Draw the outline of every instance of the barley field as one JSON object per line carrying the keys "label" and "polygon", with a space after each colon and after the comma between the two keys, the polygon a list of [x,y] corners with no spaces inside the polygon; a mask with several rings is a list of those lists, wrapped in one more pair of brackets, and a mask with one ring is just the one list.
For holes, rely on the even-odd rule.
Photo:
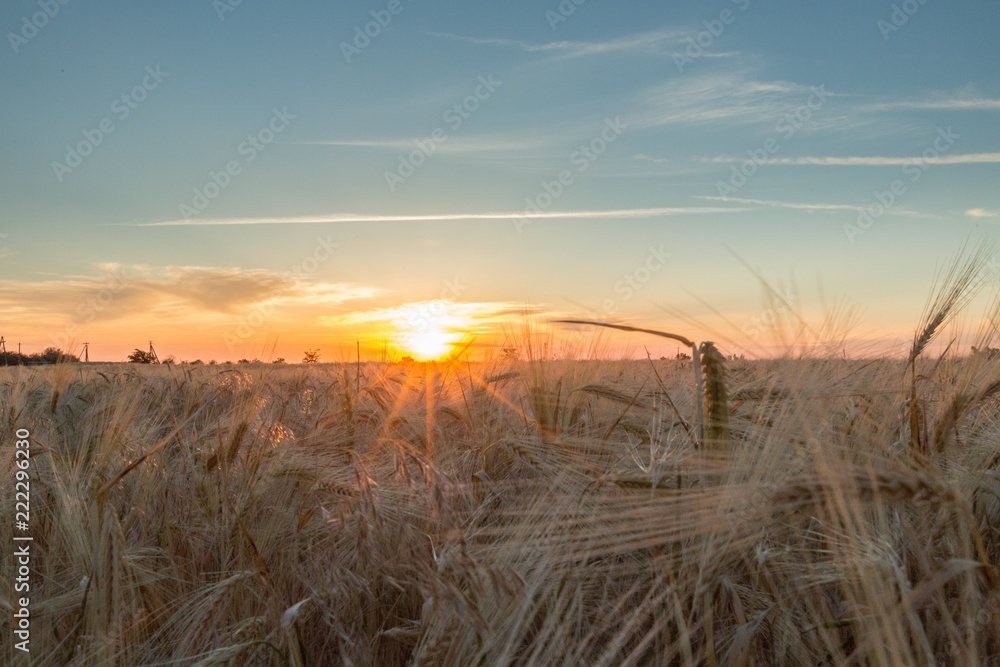
{"label": "barley field", "polygon": [[35,441],[33,499],[36,593],[34,635],[38,664],[747,664],[980,662],[996,650],[994,526],[998,509],[996,363],[962,360],[943,363],[922,387],[922,439],[917,449],[899,407],[907,394],[900,362],[795,361],[730,363],[728,370],[731,441],[699,448],[689,421],[694,396],[683,362],[528,362],[503,367],[363,367],[360,395],[353,367],[219,369],[79,367],[3,372],[4,440],[12,442],[15,424],[30,426]]}
{"label": "barley field", "polygon": [[663,1],[535,0],[171,1],[6,0],[0,3],[0,548],[0,667],[1000,667],[1000,0]]}
{"label": "barley field", "polygon": [[[633,361],[540,359],[527,331],[518,358],[479,362],[200,366],[73,363],[0,369],[0,431],[5,479],[15,477],[13,445],[18,428],[31,432],[31,665],[805,665],[996,664],[1000,645],[1000,539],[1000,361],[988,353],[928,352],[970,286],[956,273],[930,302],[907,359],[841,360],[830,355],[753,361],[729,357],[713,344],[691,344],[695,359]],[[5,556],[0,606],[13,606],[14,560]],[[4,615],[2,660],[13,662],[11,614]],[[996,317],[984,325],[978,350],[988,350]],[[3,507],[14,507],[14,488],[4,484]],[[4,522],[0,542],[11,545],[14,529]]]}

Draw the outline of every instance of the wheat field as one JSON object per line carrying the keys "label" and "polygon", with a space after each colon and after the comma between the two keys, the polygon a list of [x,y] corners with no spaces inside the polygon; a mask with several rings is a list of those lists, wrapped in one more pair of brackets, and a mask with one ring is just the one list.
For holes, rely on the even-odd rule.
{"label": "wheat field", "polygon": [[[975,280],[959,271],[950,274],[920,322],[908,359],[849,360],[823,356],[754,361],[729,358],[713,345],[692,345],[696,360],[564,360],[539,358],[527,331],[518,358],[471,363],[190,366],[71,364],[0,369],[0,425],[5,479],[14,478],[13,442],[18,428],[32,433],[32,665],[805,665],[996,664],[1000,645],[997,562],[1000,557],[1000,363],[991,354],[927,353]],[[2,661],[14,662],[9,614],[4,614]],[[9,584],[0,593],[0,606],[11,610],[15,593]],[[995,317],[985,325],[979,348],[988,350]],[[4,582],[13,582],[13,560],[4,558]],[[0,542],[12,545],[13,528],[4,522]],[[4,507],[14,507],[14,490],[4,485]]]}

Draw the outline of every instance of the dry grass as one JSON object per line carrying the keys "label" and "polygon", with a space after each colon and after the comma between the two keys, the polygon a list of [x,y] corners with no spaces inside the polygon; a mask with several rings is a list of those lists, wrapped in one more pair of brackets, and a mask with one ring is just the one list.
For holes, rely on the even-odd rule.
{"label": "dry grass", "polygon": [[[394,366],[364,364],[359,385],[352,367],[153,367],[81,365],[0,369],[0,422],[4,475],[12,476],[14,430],[28,427],[33,433],[32,488],[32,658],[35,665],[611,665],[992,664],[1000,653],[999,544],[995,527],[1000,521],[1000,362],[980,357],[861,361],[818,359],[727,362],[714,345],[703,344],[698,362],[552,361],[530,351],[523,362]],[[906,403],[913,395],[918,376],[921,426],[933,448],[913,449]],[[12,608],[12,559],[4,558],[0,608]],[[0,662],[15,664],[8,613],[3,614]],[[11,525],[2,523],[0,541],[11,545]],[[3,487],[4,507],[13,507],[13,488]]]}

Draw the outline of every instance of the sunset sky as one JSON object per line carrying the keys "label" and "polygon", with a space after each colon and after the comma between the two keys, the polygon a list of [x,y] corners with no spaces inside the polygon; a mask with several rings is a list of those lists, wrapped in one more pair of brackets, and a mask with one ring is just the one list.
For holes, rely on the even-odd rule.
{"label": "sunset sky", "polygon": [[[504,343],[494,335],[520,326],[526,312],[539,324],[562,317],[600,319],[723,341],[728,350],[765,354],[775,350],[763,277],[815,328],[798,342],[810,343],[829,312],[858,314],[848,347],[857,353],[910,338],[938,269],[967,239],[995,241],[1000,230],[1000,4],[981,0],[835,3],[682,2],[382,0],[343,3],[236,0],[160,3],[11,0],[0,8],[5,44],[0,49],[0,335],[31,353],[52,345],[77,352],[87,340],[92,359],[118,360],[152,340],[161,356],[226,359],[281,356],[297,362],[305,349],[320,348],[324,360],[345,359],[359,339],[368,357],[385,344],[396,355],[430,356],[472,336],[477,350]],[[676,347],[637,337],[614,340],[666,354]]]}

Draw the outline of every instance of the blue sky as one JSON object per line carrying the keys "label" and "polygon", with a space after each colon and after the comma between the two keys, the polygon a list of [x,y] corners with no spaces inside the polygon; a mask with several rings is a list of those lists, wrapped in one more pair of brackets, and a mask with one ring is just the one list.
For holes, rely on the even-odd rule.
{"label": "blue sky", "polygon": [[[32,349],[89,342],[100,358],[117,359],[150,338],[181,357],[232,358],[277,352],[296,359],[304,345],[334,351],[356,339],[401,341],[399,329],[447,327],[485,339],[521,308],[539,316],[603,318],[729,341],[731,349],[767,350],[775,337],[754,323],[775,315],[753,270],[773,284],[817,331],[831,303],[858,310],[861,323],[849,336],[859,346],[907,338],[919,315],[935,271],[968,238],[994,240],[1000,220],[1000,80],[1000,5],[978,1],[766,3],[755,0],[674,3],[381,1],[343,4],[209,1],[170,4],[17,1],[0,8],[3,31],[0,151],[0,308],[5,336]],[[462,313],[442,324],[418,305],[436,300]]]}

